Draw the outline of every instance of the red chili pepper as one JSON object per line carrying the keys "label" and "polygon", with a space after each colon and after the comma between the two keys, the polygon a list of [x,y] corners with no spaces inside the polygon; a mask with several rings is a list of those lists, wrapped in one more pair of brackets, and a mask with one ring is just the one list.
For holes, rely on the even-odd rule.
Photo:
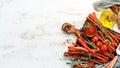
{"label": "red chili pepper", "polygon": [[[78,51],[90,52],[90,51],[83,47],[73,47]],[[95,50],[96,49],[90,49],[96,53],[97,52],[99,52],[99,49]]]}
{"label": "red chili pepper", "polygon": [[90,52],[93,53],[97,53],[95,51],[88,47],[88,46],[83,40],[79,38],[78,41],[80,43],[82,43],[80,44]]}
{"label": "red chili pepper", "polygon": [[[69,51],[79,51],[84,52],[88,52],[90,51],[85,48],[83,47],[78,46],[80,47],[76,47],[72,45],[73,46],[68,46]],[[91,49],[95,52],[99,52],[99,49],[95,50],[96,49]],[[77,45],[77,44],[76,43],[76,45]]]}

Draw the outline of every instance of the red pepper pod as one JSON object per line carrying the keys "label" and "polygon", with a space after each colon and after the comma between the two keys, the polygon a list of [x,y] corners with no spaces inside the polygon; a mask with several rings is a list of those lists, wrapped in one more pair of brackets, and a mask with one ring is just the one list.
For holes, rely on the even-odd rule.
{"label": "red pepper pod", "polygon": [[88,47],[88,46],[83,40],[79,38],[78,41],[80,44],[90,52],[92,53],[96,53],[96,51],[95,51]]}

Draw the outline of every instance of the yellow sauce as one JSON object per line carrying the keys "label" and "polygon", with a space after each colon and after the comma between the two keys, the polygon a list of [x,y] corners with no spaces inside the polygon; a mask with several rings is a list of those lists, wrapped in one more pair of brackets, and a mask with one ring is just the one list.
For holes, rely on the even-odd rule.
{"label": "yellow sauce", "polygon": [[115,22],[112,18],[112,16],[115,14],[111,11],[113,10],[107,9],[103,11],[100,16],[100,21],[102,24],[104,26],[108,28],[112,27],[115,23]]}

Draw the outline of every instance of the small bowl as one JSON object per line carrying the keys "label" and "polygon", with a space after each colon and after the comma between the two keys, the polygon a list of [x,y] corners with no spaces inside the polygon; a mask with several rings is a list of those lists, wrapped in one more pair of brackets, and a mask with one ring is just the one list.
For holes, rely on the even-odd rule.
{"label": "small bowl", "polygon": [[[87,37],[91,37],[95,36],[97,32],[97,28],[94,24],[90,23],[88,23],[85,25],[84,32]],[[86,25],[90,24],[92,26],[89,27]]]}

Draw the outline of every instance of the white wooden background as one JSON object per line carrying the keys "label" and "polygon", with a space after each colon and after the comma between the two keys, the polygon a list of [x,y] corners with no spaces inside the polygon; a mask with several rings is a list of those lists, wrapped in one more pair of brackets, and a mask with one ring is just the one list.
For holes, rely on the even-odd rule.
{"label": "white wooden background", "polygon": [[68,22],[74,25],[75,25],[75,27],[80,29],[82,26],[85,20],[87,15],[92,12],[96,10],[93,9],[93,2],[98,1],[96,0],[0,0],[0,68],[71,68],[70,66],[65,63],[69,60],[65,60],[63,56],[63,52],[68,50],[67,49],[68,43],[65,41],[68,39],[72,39],[68,41],[72,41],[74,42],[76,37],[74,35],[70,35],[66,34],[61,30],[61,26],[64,22]]}

